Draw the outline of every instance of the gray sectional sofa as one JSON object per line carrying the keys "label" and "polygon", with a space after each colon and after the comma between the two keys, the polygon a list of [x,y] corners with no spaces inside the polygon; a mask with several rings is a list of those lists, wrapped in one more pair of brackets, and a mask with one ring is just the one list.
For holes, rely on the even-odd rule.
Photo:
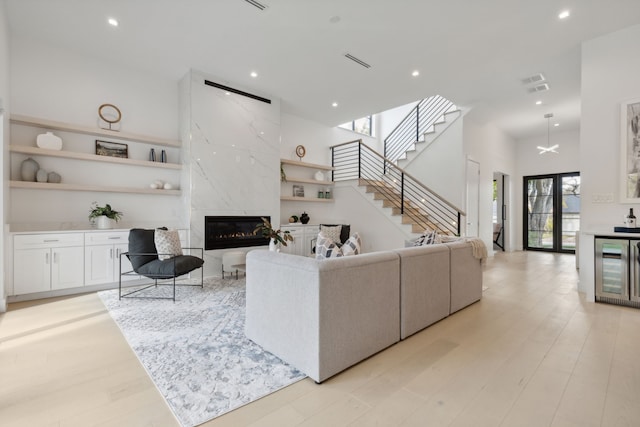
{"label": "gray sectional sofa", "polygon": [[332,376],[480,299],[482,292],[482,273],[481,260],[475,258],[470,243],[457,242],[362,254],[354,256],[322,260],[263,250],[249,251],[246,260],[246,314],[245,333],[248,338],[301,371],[317,382],[321,382]]}

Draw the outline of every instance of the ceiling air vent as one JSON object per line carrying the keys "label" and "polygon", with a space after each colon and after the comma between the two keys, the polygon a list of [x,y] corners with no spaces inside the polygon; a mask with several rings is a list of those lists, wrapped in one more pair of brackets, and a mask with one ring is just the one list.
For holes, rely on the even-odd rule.
{"label": "ceiling air vent", "polygon": [[344,55],[344,56],[349,59],[366,68],[371,68],[371,65],[348,53]]}
{"label": "ceiling air vent", "polygon": [[261,10],[265,10],[267,7],[267,5],[265,5],[257,1],[253,0],[246,0],[244,1],[252,5]]}
{"label": "ceiling air vent", "polygon": [[525,85],[533,84],[538,83],[545,81],[545,78],[543,74],[540,73],[524,79],[522,79],[522,83]]}
{"label": "ceiling air vent", "polygon": [[544,84],[540,84],[529,88],[527,89],[529,93],[533,93],[545,91],[549,90],[549,85],[545,83]]}

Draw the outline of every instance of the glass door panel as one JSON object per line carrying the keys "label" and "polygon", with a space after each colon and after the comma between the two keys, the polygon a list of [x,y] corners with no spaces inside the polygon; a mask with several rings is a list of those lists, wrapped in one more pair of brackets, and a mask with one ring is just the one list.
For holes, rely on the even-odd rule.
{"label": "glass door panel", "polygon": [[561,237],[560,242],[561,246],[561,250],[575,251],[576,247],[576,233],[579,229],[581,204],[580,201],[580,175],[566,175],[561,177],[562,198],[561,205]]}
{"label": "glass door panel", "polygon": [[627,261],[629,244],[629,240],[618,240],[596,239],[596,296],[605,296],[620,299],[624,299],[628,298],[628,266]]}
{"label": "glass door panel", "polygon": [[526,185],[528,204],[527,233],[527,248],[540,248],[555,249],[554,240],[554,178],[526,178]]}

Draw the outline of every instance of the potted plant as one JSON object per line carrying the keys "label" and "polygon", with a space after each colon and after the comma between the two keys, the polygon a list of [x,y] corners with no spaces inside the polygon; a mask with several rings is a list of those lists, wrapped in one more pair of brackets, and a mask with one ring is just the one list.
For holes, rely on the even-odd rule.
{"label": "potted plant", "polygon": [[283,231],[280,229],[274,229],[269,221],[265,218],[261,216],[263,223],[256,226],[254,230],[254,234],[259,233],[264,237],[270,239],[269,248],[272,251],[276,251],[279,245],[287,246],[287,241],[293,241],[294,239],[289,231]]}
{"label": "potted plant", "polygon": [[113,228],[113,224],[120,220],[124,213],[112,209],[112,208],[108,203],[104,206],[98,206],[97,202],[93,202],[91,206],[90,213],[88,217],[91,223],[94,224],[97,222],[97,229],[108,229]]}

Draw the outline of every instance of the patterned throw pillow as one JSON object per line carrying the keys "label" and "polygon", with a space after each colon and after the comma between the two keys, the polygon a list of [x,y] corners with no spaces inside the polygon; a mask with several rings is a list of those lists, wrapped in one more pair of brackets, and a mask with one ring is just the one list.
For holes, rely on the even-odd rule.
{"label": "patterned throw pillow", "polygon": [[341,248],[331,239],[320,232],[317,239],[316,246],[316,259],[321,259],[342,257],[343,255]]}
{"label": "patterned throw pillow", "polygon": [[356,232],[349,238],[341,248],[344,256],[356,255],[361,253],[361,239],[358,233]]}
{"label": "patterned throw pillow", "polygon": [[438,234],[436,230],[425,230],[425,232],[414,242],[414,246],[420,246],[433,244],[438,243],[440,243],[440,240]]}
{"label": "patterned throw pillow", "polygon": [[164,260],[169,259],[175,256],[183,255],[178,230],[168,230],[156,229],[154,235],[154,240],[159,259]]}
{"label": "patterned throw pillow", "polygon": [[325,236],[335,242],[339,245],[341,244],[341,240],[340,238],[342,227],[341,225],[333,226],[320,225],[320,232]]}

